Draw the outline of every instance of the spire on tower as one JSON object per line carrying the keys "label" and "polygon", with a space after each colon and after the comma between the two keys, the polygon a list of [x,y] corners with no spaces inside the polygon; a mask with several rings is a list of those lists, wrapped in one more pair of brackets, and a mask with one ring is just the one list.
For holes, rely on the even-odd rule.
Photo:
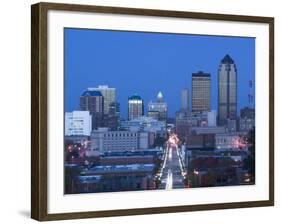
{"label": "spire on tower", "polygon": [[163,102],[163,95],[161,91],[159,91],[159,93],[157,95],[157,102]]}

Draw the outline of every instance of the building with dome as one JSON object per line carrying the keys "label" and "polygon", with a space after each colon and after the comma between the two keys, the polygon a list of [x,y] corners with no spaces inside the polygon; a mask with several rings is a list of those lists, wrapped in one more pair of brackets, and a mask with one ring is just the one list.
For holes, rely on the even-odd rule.
{"label": "building with dome", "polygon": [[152,117],[160,121],[164,121],[166,124],[167,120],[167,113],[168,107],[167,109],[167,104],[164,100],[162,92],[160,91],[157,95],[156,102],[150,101],[148,104],[148,116]]}

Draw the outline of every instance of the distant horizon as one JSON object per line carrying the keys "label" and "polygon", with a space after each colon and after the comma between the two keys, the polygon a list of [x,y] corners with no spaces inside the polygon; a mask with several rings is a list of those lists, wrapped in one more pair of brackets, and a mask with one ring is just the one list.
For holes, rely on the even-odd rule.
{"label": "distant horizon", "polygon": [[121,117],[127,118],[128,97],[136,93],[144,100],[145,115],[147,111],[147,104],[151,101],[156,101],[157,94],[161,90],[164,100],[168,106],[168,117],[175,118],[175,112],[180,110],[180,94],[182,89],[187,88],[190,94],[190,108],[192,108],[192,100],[191,75],[200,71],[211,74],[211,110],[217,110],[217,73],[220,62],[226,54],[230,55],[236,64],[237,70],[237,115],[243,107],[255,107],[254,103],[250,105],[248,101],[248,94],[255,95],[253,86],[252,90],[248,87],[251,79],[255,84],[255,38],[210,36],[180,34],[146,33],[142,32],[71,29],[65,28],[65,112],[80,110],[79,103],[81,94],[88,88],[103,85],[116,89],[116,99],[120,103]]}

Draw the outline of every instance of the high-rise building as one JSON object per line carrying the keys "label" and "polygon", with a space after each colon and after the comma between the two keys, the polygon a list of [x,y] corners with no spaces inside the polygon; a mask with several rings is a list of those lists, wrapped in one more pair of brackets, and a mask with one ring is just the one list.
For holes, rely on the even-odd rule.
{"label": "high-rise building", "polygon": [[130,120],[144,115],[144,103],[142,99],[138,94],[135,94],[128,98],[128,119]]}
{"label": "high-rise building", "polygon": [[181,110],[184,111],[189,111],[190,109],[189,94],[189,90],[186,88],[185,88],[181,90]]}
{"label": "high-rise building", "polygon": [[80,109],[83,111],[89,111],[91,116],[92,116],[92,129],[95,129],[103,126],[104,103],[104,98],[101,93],[102,92],[97,91],[93,91],[87,90],[80,96]]}
{"label": "high-rise building", "polygon": [[237,69],[235,64],[232,58],[228,55],[226,55],[221,61],[218,71],[218,124],[221,125],[227,125],[229,119],[230,120],[235,120],[237,115]]}
{"label": "high-rise building", "polygon": [[112,102],[109,106],[109,112],[108,114],[112,116],[118,116],[119,118],[120,114],[120,103],[118,102]]}
{"label": "high-rise building", "polygon": [[66,112],[65,115],[65,136],[90,136],[92,128],[92,119],[90,114],[89,111],[74,111],[72,112]]}
{"label": "high-rise building", "polygon": [[104,114],[108,114],[110,109],[110,105],[111,103],[115,103],[116,99],[116,90],[115,88],[111,88],[106,85],[99,85],[98,87],[88,88],[88,90],[93,91],[99,91],[102,95],[104,98]]}
{"label": "high-rise building", "polygon": [[167,104],[168,103],[164,102],[163,95],[160,91],[157,95],[157,97],[156,102],[152,102],[152,101],[148,103],[148,112],[150,115],[152,111],[155,115],[155,112],[158,112],[158,119],[161,121],[167,121]]}
{"label": "high-rise building", "polygon": [[104,126],[110,128],[110,130],[117,130],[120,122],[120,104],[117,102],[112,102],[111,104],[110,102],[109,112],[108,114],[104,114]]}
{"label": "high-rise building", "polygon": [[203,112],[204,111],[210,111],[210,98],[211,80],[210,75],[211,74],[200,71],[197,73],[193,73],[192,76],[192,112],[199,113]]}

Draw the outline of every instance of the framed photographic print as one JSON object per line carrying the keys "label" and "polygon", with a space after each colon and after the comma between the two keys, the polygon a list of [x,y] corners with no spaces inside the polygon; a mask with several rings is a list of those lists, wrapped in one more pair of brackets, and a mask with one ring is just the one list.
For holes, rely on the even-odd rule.
{"label": "framed photographic print", "polygon": [[48,3],[32,4],[32,67],[32,218],[42,221],[51,220],[131,215],[264,206],[272,206],[274,202],[274,18],[264,17],[126,8]]}

